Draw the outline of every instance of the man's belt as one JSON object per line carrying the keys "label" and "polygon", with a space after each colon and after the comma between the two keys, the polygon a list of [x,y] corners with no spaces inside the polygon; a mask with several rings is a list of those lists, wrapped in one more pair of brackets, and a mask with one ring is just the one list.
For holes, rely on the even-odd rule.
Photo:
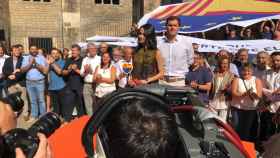
{"label": "man's belt", "polygon": [[164,76],[163,80],[167,82],[175,82],[185,80],[185,78],[184,77],[170,76]]}
{"label": "man's belt", "polygon": [[27,79],[26,78],[27,81],[34,82],[44,81],[46,79],[44,78],[42,79],[35,80]]}

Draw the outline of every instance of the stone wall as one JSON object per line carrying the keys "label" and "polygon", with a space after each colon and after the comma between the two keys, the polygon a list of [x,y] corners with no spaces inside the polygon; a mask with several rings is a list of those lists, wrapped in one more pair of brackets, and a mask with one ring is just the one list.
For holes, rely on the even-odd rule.
{"label": "stone wall", "polygon": [[[2,17],[10,17],[10,28],[10,38],[11,44],[22,43],[26,48],[29,46],[28,39],[31,37],[48,38],[52,38],[54,48],[55,47],[70,47],[70,45],[77,42],[84,41],[89,37],[96,35],[123,36],[127,36],[132,23],[133,11],[133,0],[119,0],[121,4],[96,4],[94,0],[50,0],[50,2],[36,2],[32,0],[0,0],[3,1],[9,2],[9,7],[2,7],[5,8],[9,8],[10,11],[10,16],[2,14]],[[144,14],[151,11],[160,5],[160,0],[142,0],[144,7]],[[0,17],[0,25],[3,20]],[[1,3],[0,2],[0,12],[1,10]],[[7,11],[4,13],[8,14],[9,12]],[[8,25],[4,25],[8,28]]]}
{"label": "stone wall", "polygon": [[129,29],[132,23],[132,0],[120,0],[120,4],[119,5],[109,4],[95,4],[95,0],[83,0],[83,3],[81,3],[81,34],[82,38],[80,39],[84,40],[88,37],[96,35],[124,36],[128,35]]}
{"label": "stone wall", "polygon": [[49,2],[44,2],[41,0],[41,2],[37,2],[30,0],[31,1],[15,0],[9,0],[10,6],[10,18],[11,44],[21,43],[27,48],[29,45],[28,38],[32,37],[43,38],[52,38],[54,48],[55,47],[62,47],[62,9],[62,5],[60,0],[52,0]]}
{"label": "stone wall", "polygon": [[63,37],[64,47],[65,47],[69,48],[73,43],[80,42],[81,40],[81,29],[80,25],[81,21],[80,12],[80,4],[85,0],[63,0],[63,33],[64,39]]}
{"label": "stone wall", "polygon": [[9,12],[9,1],[7,0],[1,0],[0,3],[0,30],[4,30],[4,35],[5,39],[0,41],[2,45],[8,46],[9,44],[9,26],[10,28],[9,23],[9,17],[10,19]]}

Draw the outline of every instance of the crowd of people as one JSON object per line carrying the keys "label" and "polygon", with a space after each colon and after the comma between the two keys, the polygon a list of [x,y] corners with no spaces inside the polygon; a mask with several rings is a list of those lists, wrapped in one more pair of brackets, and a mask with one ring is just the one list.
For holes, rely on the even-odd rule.
{"label": "crowd of people", "polygon": [[[127,47],[116,47],[109,51],[109,47],[106,43],[102,43],[98,46],[93,43],[87,44],[86,55],[82,56],[82,49],[78,44],[71,45],[71,50],[53,48],[49,54],[34,45],[30,45],[29,52],[26,56],[23,46],[19,44],[11,46],[11,57],[5,54],[5,48],[0,46],[0,83],[1,95],[8,93],[21,92],[21,96],[25,101],[23,112],[25,121],[33,122],[40,116],[49,111],[57,113],[66,121],[71,121],[75,116],[79,117],[86,114],[90,115],[98,108],[97,103],[100,98],[116,90],[128,87],[134,87],[139,85],[152,84],[168,85],[181,87],[188,86],[192,88],[197,92],[200,99],[209,110],[215,113],[224,121],[230,123],[242,139],[249,141],[266,140],[279,131],[280,81],[280,52],[274,52],[270,54],[264,51],[258,53],[254,65],[249,59],[248,49],[244,48],[236,52],[229,52],[225,49],[215,53],[214,61],[198,51],[196,47],[184,36],[178,34],[180,18],[172,16],[167,19],[165,36],[157,39],[154,27],[150,24],[146,24],[135,30],[138,38],[138,44],[137,48]],[[263,38],[272,39],[274,34],[275,40],[279,38],[279,26],[269,26],[264,22],[261,29]],[[249,28],[242,30],[241,37],[245,39],[253,39]],[[229,39],[237,40],[236,30],[227,30]]]}

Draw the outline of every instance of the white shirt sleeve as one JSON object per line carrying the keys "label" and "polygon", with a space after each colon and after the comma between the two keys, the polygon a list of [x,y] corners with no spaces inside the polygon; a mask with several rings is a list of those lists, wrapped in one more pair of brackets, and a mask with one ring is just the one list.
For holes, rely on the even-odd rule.
{"label": "white shirt sleeve", "polygon": [[85,71],[84,67],[86,64],[86,62],[87,58],[84,58],[82,62],[80,73],[81,76],[83,76]]}

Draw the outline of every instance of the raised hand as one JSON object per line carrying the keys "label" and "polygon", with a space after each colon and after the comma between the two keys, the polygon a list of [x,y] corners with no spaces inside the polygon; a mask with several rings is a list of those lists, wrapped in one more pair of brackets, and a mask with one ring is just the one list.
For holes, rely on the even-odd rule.
{"label": "raised hand", "polygon": [[52,56],[48,56],[47,61],[47,62],[49,65],[54,63],[55,61],[55,60]]}

